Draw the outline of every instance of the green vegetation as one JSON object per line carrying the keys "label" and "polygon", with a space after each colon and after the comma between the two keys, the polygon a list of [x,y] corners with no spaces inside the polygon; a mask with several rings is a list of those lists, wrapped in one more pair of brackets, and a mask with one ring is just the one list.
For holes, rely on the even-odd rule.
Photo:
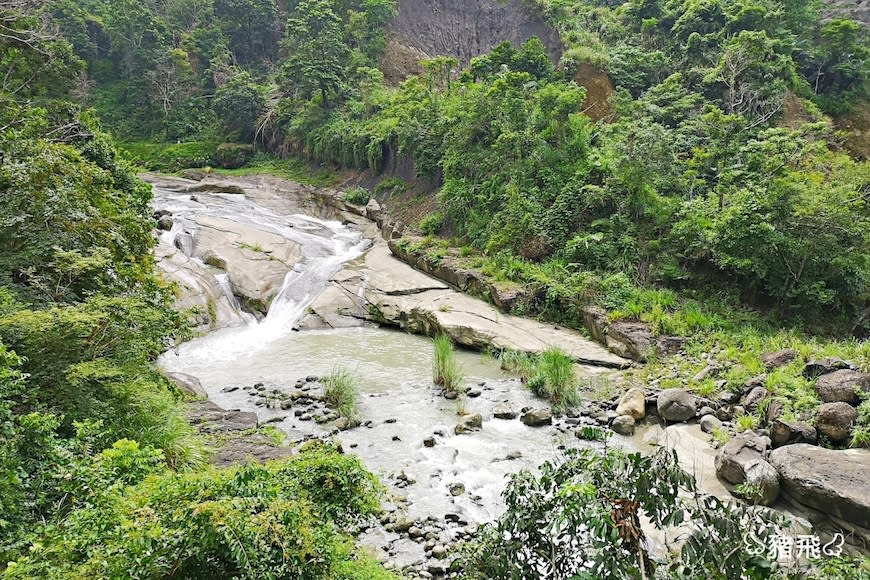
{"label": "green vegetation", "polygon": [[555,411],[559,412],[578,405],[582,399],[574,369],[573,359],[556,347],[551,347],[538,355],[508,351],[503,352],[500,357],[502,369],[519,374],[530,390],[536,395],[550,400]]}
{"label": "green vegetation", "polygon": [[358,412],[356,406],[356,399],[359,390],[354,377],[348,370],[341,366],[337,366],[322,380],[324,387],[324,395],[326,403],[337,411],[341,417],[347,419],[349,425],[357,425],[359,421]]}
{"label": "green vegetation", "polygon": [[432,366],[433,384],[444,387],[445,391],[458,393],[464,390],[463,388],[464,374],[455,358],[454,348],[450,337],[442,334],[437,336],[433,339],[434,351],[434,356]]}
{"label": "green vegetation", "polygon": [[[637,578],[642,577],[705,578],[769,577],[775,565],[763,556],[754,556],[743,542],[743,532],[751,528],[762,548],[782,523],[775,514],[740,505],[723,504],[718,498],[701,495],[697,490],[695,479],[678,467],[675,454],[662,449],[649,457],[612,450],[602,453],[587,449],[567,451],[563,462],[542,464],[539,476],[526,471],[513,476],[503,495],[508,511],[497,520],[482,527],[476,540],[467,547],[461,559],[461,567],[468,578]],[[653,563],[645,550],[645,533],[640,524],[641,511],[649,521],[649,526],[659,530],[688,521],[693,522],[679,553],[674,553],[665,561]]]}
{"label": "green vegetation", "polygon": [[356,205],[366,205],[371,197],[371,193],[366,188],[357,186],[347,191],[343,196],[343,200]]}

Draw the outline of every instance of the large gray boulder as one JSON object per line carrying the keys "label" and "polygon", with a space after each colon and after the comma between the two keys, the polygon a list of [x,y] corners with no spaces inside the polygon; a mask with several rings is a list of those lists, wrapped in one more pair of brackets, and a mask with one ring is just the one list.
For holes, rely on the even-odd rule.
{"label": "large gray boulder", "polygon": [[797,356],[795,349],[788,348],[776,352],[766,353],[761,356],[761,361],[768,370],[782,367],[792,362]]}
{"label": "large gray boulder", "polygon": [[864,449],[833,450],[806,444],[794,444],[776,449],[770,453],[769,462],[779,471],[784,494],[791,500],[857,526],[870,527],[870,462],[870,450]]}
{"label": "large gray boulder", "polygon": [[716,457],[715,462],[716,473],[720,478],[733,485],[742,484],[755,487],[757,491],[753,496],[746,498],[754,500],[763,505],[769,505],[776,501],[780,491],[779,479],[776,470],[765,460],[765,455],[770,447],[771,442],[769,438],[760,436],[751,431],[746,431],[732,438],[720,451]]}
{"label": "large gray boulder", "polygon": [[826,403],[821,405],[816,416],[815,425],[819,434],[827,436],[832,442],[841,442],[850,437],[852,429],[858,417],[858,413],[856,409],[847,403],[841,402],[836,402],[832,403]]}
{"label": "large gray boulder", "polygon": [[860,401],[856,393],[856,389],[866,392],[870,392],[870,375],[853,370],[843,369],[820,376],[816,382],[815,389],[820,399],[825,403],[842,402],[856,404]]}
{"label": "large gray boulder", "polygon": [[521,419],[522,423],[528,426],[539,426],[550,425],[552,422],[552,411],[548,408],[532,408],[534,409],[529,409],[522,414]]}
{"label": "large gray boulder", "polygon": [[176,372],[178,373],[166,373],[166,377],[171,381],[182,391],[197,398],[208,399],[208,394],[197,377],[189,374]]}
{"label": "large gray boulder", "polygon": [[479,414],[461,416],[459,423],[455,427],[454,432],[458,435],[480,430],[482,427],[482,416]]}
{"label": "large gray boulder", "polygon": [[621,435],[630,436],[634,434],[635,428],[635,420],[629,415],[621,415],[614,419],[611,425],[611,429],[616,433]]}
{"label": "large gray boulder", "polygon": [[659,417],[665,420],[678,422],[683,421],[687,421],[695,417],[697,410],[695,397],[690,393],[682,389],[666,389],[659,394],[657,401],[657,410]]}
{"label": "large gray boulder", "polygon": [[620,400],[616,409],[616,412],[618,416],[629,415],[636,421],[642,420],[646,414],[646,395],[643,389],[635,387],[626,392]]}

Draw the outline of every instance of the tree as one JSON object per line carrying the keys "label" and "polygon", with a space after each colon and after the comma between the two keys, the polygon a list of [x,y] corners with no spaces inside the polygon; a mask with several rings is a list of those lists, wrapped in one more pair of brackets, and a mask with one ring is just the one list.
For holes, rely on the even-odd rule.
{"label": "tree", "polygon": [[274,0],[214,0],[214,13],[221,25],[222,30],[229,40],[229,45],[238,63],[249,64],[259,61],[272,58],[277,50],[275,23],[277,10]]}
{"label": "tree", "polygon": [[257,121],[265,106],[265,96],[262,89],[253,80],[250,74],[246,72],[241,72],[230,78],[228,82],[217,89],[213,103],[213,109],[229,133],[243,140],[251,140],[254,135]]}
{"label": "tree", "polygon": [[329,0],[308,0],[299,4],[291,18],[287,20],[285,47],[289,55],[282,68],[285,95],[298,90],[304,98],[310,98],[314,92],[319,91],[323,107],[329,107],[329,96],[342,92],[346,74],[344,66],[350,51],[344,39],[341,19],[331,8]]}

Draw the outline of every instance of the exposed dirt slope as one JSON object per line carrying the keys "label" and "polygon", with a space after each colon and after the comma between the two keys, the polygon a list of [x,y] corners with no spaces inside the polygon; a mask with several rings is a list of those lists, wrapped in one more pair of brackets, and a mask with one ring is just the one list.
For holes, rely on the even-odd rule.
{"label": "exposed dirt slope", "polygon": [[508,41],[517,46],[533,36],[539,36],[555,63],[561,55],[561,45],[556,32],[549,28],[543,20],[519,0],[400,0],[398,15],[393,23],[391,47],[388,51],[387,65],[390,69],[388,76],[394,79],[414,71],[414,57],[446,55],[456,56],[464,64],[468,64],[471,58],[488,52],[499,43]]}

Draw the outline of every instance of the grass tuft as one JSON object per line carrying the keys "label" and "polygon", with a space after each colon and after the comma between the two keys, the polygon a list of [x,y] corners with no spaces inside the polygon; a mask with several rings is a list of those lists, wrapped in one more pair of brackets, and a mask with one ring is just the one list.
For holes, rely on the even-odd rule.
{"label": "grass tuft", "polygon": [[456,361],[452,342],[448,336],[441,334],[434,339],[433,382],[437,385],[444,387],[446,391],[460,392],[465,377],[463,372]]}
{"label": "grass tuft", "polygon": [[358,391],[356,380],[348,370],[338,365],[333,368],[330,374],[323,378],[325,402],[337,411],[341,417],[346,418],[351,426],[359,424],[359,418],[356,406],[356,398]]}

